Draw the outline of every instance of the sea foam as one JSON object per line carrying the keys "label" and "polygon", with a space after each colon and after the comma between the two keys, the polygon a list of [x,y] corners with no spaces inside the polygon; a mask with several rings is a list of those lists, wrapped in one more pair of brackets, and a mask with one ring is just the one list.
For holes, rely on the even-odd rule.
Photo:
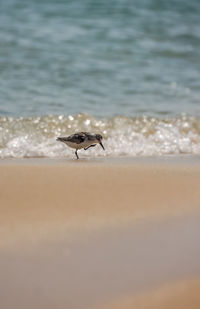
{"label": "sea foam", "polygon": [[65,145],[56,141],[56,137],[61,136],[66,136],[76,132],[83,131],[98,133],[102,134],[104,138],[103,142],[106,149],[105,153],[101,147],[97,146],[87,151],[81,150],[81,157],[96,156],[143,156],[173,154],[200,154],[200,117],[192,117],[185,115],[172,118],[138,117],[131,117],[117,116],[109,118],[98,119],[86,114],[80,114],[67,116],[59,115],[50,115],[38,117],[15,118],[7,117],[0,117],[0,158],[48,157],[52,158],[61,157],[72,157],[73,150],[69,148]]}

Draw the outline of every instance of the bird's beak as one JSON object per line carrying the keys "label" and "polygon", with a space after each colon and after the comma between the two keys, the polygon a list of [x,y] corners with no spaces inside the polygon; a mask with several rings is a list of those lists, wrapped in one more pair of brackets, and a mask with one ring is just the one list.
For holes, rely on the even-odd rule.
{"label": "bird's beak", "polygon": [[102,142],[99,143],[103,149],[104,150],[105,150],[104,146],[103,146]]}

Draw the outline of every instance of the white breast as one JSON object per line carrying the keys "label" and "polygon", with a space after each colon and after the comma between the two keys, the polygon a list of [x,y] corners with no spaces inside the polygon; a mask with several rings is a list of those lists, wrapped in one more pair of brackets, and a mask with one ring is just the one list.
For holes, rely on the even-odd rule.
{"label": "white breast", "polygon": [[93,144],[97,144],[97,143],[86,140],[87,141],[85,141],[82,143],[78,144],[68,141],[64,142],[70,147],[76,149],[86,148]]}

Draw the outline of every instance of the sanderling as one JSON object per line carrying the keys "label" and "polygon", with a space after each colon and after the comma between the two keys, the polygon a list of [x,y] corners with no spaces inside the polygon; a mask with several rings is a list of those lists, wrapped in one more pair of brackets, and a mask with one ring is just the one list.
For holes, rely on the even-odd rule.
{"label": "sanderling", "polygon": [[103,137],[99,134],[93,134],[86,132],[79,132],[66,137],[59,137],[55,140],[60,141],[66,144],[70,147],[76,149],[75,153],[78,160],[79,158],[79,157],[77,153],[78,150],[84,148],[84,150],[87,150],[88,148],[96,146],[96,144],[100,144],[103,149],[105,150],[104,145],[103,147],[102,141]]}

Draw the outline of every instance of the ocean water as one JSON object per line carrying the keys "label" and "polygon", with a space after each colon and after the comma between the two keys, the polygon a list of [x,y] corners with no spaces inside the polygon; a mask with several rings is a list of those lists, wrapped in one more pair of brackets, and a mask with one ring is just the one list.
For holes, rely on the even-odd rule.
{"label": "ocean water", "polygon": [[200,0],[177,0],[173,1],[151,0],[71,0],[7,0],[0,3],[0,157],[48,157],[71,156],[71,150],[55,141],[56,136],[67,135],[80,130],[99,132],[103,134],[106,152],[102,153],[99,147],[83,152],[82,156],[156,155],[186,153],[200,155]]}

